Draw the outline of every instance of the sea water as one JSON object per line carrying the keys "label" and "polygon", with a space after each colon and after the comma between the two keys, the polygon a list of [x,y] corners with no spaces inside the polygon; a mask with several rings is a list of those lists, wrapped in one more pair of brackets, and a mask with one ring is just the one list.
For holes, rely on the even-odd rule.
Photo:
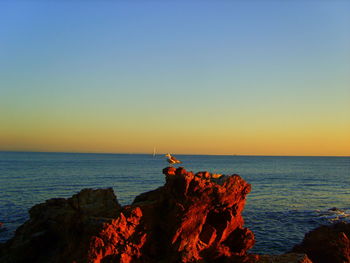
{"label": "sea water", "polygon": [[[252,185],[252,192],[248,195],[244,212],[245,226],[249,228],[255,233],[256,243],[251,252],[273,254],[284,253],[301,241],[305,233],[320,225],[342,220],[346,221],[350,219],[350,157],[292,157],[258,156],[216,156],[194,155],[177,155],[187,170],[196,172],[207,170],[213,173],[220,173],[228,175],[237,173]],[[98,188],[113,187],[119,202],[124,205],[132,202],[135,196],[143,192],[154,189],[164,184],[165,179],[162,170],[167,164],[163,155],[113,154],[40,153],[8,152],[0,152],[0,222],[5,223],[0,229],[0,242],[4,242],[13,236],[15,229],[28,219],[28,209],[35,205],[51,198],[72,196],[83,188]]]}

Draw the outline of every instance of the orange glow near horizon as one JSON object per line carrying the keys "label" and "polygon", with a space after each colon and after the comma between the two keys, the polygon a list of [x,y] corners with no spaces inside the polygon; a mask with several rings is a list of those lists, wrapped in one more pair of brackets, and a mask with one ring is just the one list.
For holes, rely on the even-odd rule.
{"label": "orange glow near horizon", "polygon": [[153,130],[145,127],[141,130],[129,128],[121,129],[107,129],[90,127],[60,128],[50,127],[40,128],[34,127],[29,131],[22,129],[16,131],[10,130],[6,133],[0,133],[0,150],[7,151],[79,152],[108,153],[152,153],[155,146],[158,153],[196,154],[223,155],[229,154],[246,155],[269,155],[332,156],[350,156],[350,146],[349,129],[328,130],[317,127],[302,130],[282,129],[259,129],[252,127],[242,127],[221,129],[205,127],[191,128],[180,123],[173,126],[178,128],[166,127]]}

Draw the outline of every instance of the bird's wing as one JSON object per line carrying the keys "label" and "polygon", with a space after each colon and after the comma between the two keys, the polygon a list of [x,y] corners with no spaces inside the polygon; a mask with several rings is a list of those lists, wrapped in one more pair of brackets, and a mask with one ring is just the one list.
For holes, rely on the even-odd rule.
{"label": "bird's wing", "polygon": [[172,155],[171,160],[177,163],[182,163],[174,157]]}

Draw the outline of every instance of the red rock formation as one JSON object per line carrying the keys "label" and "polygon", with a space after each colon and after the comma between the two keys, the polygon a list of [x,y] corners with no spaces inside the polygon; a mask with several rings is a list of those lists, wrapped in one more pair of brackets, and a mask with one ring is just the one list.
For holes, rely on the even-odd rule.
{"label": "red rock formation", "polygon": [[[209,180],[210,176],[207,172],[198,173],[195,175],[180,168],[176,170],[175,176],[169,175],[169,168],[164,171],[167,176],[167,181],[165,186],[170,194],[168,204],[176,208],[168,216],[168,221],[178,219],[173,228],[173,233],[170,233],[172,244],[171,249],[183,253],[181,259],[185,262],[194,259],[207,258],[211,259],[223,257],[229,258],[235,256],[245,255],[246,251],[254,245],[254,236],[251,231],[243,228],[243,219],[241,215],[245,202],[245,197],[250,191],[250,185],[237,175],[230,176],[221,185],[213,181]],[[180,190],[175,187],[179,185],[183,186]]]}
{"label": "red rock formation", "polygon": [[350,263],[350,243],[349,239],[350,235],[350,223],[341,222],[333,225],[327,226],[321,226],[313,230],[306,234],[302,243],[294,247],[292,251],[297,252],[306,253],[311,260],[315,263]]}
{"label": "red rock formation", "polygon": [[248,229],[243,227],[243,219],[241,215],[245,202],[245,198],[250,190],[250,185],[237,175],[233,175],[225,178],[211,179],[210,173],[204,172],[194,174],[182,168],[168,167],[162,171],[167,176],[165,185],[155,190],[139,195],[130,206],[120,207],[111,189],[102,189],[96,190],[86,189],[69,199],[52,199],[43,204],[36,205],[30,211],[30,219],[16,231],[15,237],[4,245],[0,252],[0,262],[69,262],[92,262],[96,263],[105,262],[120,262],[124,263],[139,262],[251,262],[257,261],[257,256],[247,254],[248,250],[254,245],[254,234]]}

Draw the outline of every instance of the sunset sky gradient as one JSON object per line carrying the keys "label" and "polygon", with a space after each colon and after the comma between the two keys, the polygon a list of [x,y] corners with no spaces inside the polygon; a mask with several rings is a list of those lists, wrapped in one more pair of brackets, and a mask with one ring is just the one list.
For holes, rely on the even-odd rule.
{"label": "sunset sky gradient", "polygon": [[34,151],[151,153],[155,145],[158,152],[198,154],[306,155],[321,155],[350,156],[350,1],[179,1],[143,1],[127,2],[62,1],[58,3],[41,1],[0,1],[0,151]]}

